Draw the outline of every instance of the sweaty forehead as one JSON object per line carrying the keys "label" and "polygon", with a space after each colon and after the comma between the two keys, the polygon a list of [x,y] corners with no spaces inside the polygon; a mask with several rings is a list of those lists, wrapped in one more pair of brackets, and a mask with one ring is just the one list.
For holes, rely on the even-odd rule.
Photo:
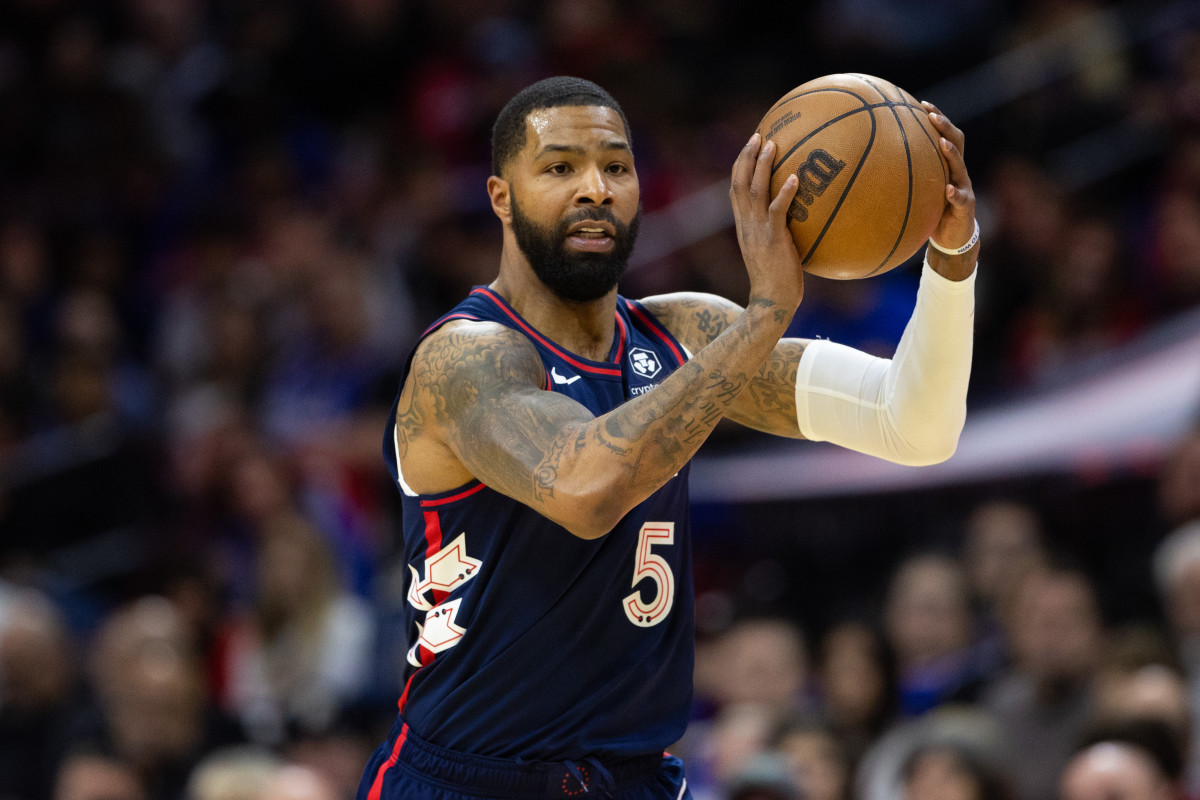
{"label": "sweaty forehead", "polygon": [[614,109],[602,106],[562,106],[534,110],[526,117],[526,152],[535,155],[547,147],[576,146],[587,148],[630,148],[622,118]]}

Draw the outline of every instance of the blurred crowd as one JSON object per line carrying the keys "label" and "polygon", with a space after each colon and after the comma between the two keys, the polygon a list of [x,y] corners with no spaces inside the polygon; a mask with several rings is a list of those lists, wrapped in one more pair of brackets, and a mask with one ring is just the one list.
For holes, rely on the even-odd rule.
{"label": "blurred crowd", "polygon": [[[0,4],[0,797],[4,800],[345,800],[394,713],[408,634],[398,623],[406,577],[396,565],[399,501],[380,460],[381,432],[407,352],[425,325],[496,271],[500,232],[485,195],[491,120],[512,94],[545,74],[578,74],[608,87],[630,116],[647,217],[684,219],[693,194],[727,179],[732,159],[767,107],[791,87],[824,73],[855,70],[884,76],[919,96],[1008,52],[1026,55],[982,83],[971,111],[958,115],[952,91],[932,98],[965,129],[984,233],[973,404],[1053,383],[1057,373],[1200,307],[1200,8],[1187,1],[1118,6],[1091,0],[831,0],[752,9],[731,0],[10,0]],[[1200,431],[1155,469],[1156,501],[1139,536],[1160,545],[1153,568],[1128,574],[1161,597],[1161,613],[1129,626],[1105,622],[1095,581],[1053,543],[1084,540],[1080,532],[1048,531],[1035,502],[979,502],[955,527],[954,546],[889,563],[887,587],[849,583],[842,594],[880,598],[866,613],[809,631],[786,615],[730,614],[728,623],[700,631],[695,722],[680,746],[699,799],[885,800],[1104,798],[1103,780],[1128,780],[1132,797],[1200,797]],[[909,314],[916,269],[902,268],[870,282],[812,281],[791,329],[889,355]],[[624,294],[707,289],[743,301],[748,287],[731,231],[722,228],[630,270]]]}

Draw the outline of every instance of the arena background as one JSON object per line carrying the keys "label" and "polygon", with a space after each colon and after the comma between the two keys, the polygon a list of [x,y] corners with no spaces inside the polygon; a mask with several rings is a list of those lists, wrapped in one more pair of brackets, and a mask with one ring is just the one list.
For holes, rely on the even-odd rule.
{"label": "arena background", "polygon": [[[695,765],[697,797],[733,797],[737,770],[720,767],[722,706],[709,681],[766,681],[708,661],[740,619],[784,618],[814,659],[788,703],[821,716],[820,641],[846,617],[885,627],[887,590],[904,558],[933,550],[962,565],[973,512],[997,500],[1029,510],[1050,561],[1080,569],[1097,595],[1105,631],[1149,630],[1172,670],[1187,673],[1150,564],[1165,535],[1200,515],[1200,7],[1194,2],[1103,3],[1096,0],[821,0],[778,7],[717,0],[305,0],[78,0],[11,0],[0,5],[0,798],[100,797],[71,791],[76,774],[118,780],[112,798],[200,796],[198,766],[247,743],[264,782],[279,765],[305,765],[334,796],[349,796],[368,747],[391,720],[408,633],[399,629],[398,499],[380,459],[380,433],[404,357],[422,327],[495,272],[501,236],[485,195],[491,120],[513,92],[548,74],[592,78],[619,98],[631,122],[647,218],[623,294],[702,289],[744,301],[747,287],[731,228],[726,186],[733,157],[766,109],[787,90],[821,73],[875,73],[940,106],[965,132],[983,237],[970,417],[959,454],[939,467],[913,471],[812,443],[776,442],[723,425],[696,459],[694,489],[701,665],[695,740],[679,746]],[[917,263],[873,280],[844,283],[812,279],[791,331],[890,355],[911,309]],[[1013,665],[1001,657],[978,680],[999,681]],[[732,762],[773,753],[765,739]]]}

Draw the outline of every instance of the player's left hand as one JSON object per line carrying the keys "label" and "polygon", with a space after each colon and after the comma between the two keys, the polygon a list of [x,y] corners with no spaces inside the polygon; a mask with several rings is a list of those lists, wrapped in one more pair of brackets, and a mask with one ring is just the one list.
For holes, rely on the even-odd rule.
{"label": "player's left hand", "polygon": [[944,246],[955,248],[968,242],[973,237],[975,221],[975,196],[964,158],[965,136],[962,130],[957,127],[932,103],[922,100],[922,105],[929,113],[930,120],[941,136],[940,146],[949,168],[949,182],[946,188],[947,202],[942,215],[932,235],[933,240]]}

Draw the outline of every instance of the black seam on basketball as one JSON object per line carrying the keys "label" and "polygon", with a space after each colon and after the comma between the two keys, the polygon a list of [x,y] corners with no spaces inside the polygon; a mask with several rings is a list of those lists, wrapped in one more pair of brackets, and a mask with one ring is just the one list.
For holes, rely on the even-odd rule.
{"label": "black seam on basketball", "polygon": [[872,80],[872,76],[859,73],[849,73],[854,77],[875,89],[883,100],[887,102],[893,102],[879,86]]}
{"label": "black seam on basketball", "polygon": [[[900,104],[888,102],[879,102],[881,103],[867,104],[860,108],[847,111],[836,117],[829,119],[817,128],[809,132],[804,138],[799,140],[785,153],[777,158],[772,167],[771,174],[772,179],[778,170],[788,158],[807,141],[826,128],[855,114],[865,111],[872,111],[879,108],[895,106]],[[836,90],[822,89],[817,91],[842,91]]]}
{"label": "black seam on basketball", "polygon": [[[949,177],[947,164],[941,154],[938,144],[930,134],[926,124],[928,121],[928,113],[923,106],[915,105],[906,102],[904,105],[912,114],[914,120],[918,125],[921,131],[930,143],[938,157],[938,162],[943,175],[943,184],[949,183]],[[921,113],[920,117],[917,113],[918,109]]]}
{"label": "black seam on basketball", "polygon": [[[778,157],[772,167],[771,174],[772,178],[784,162],[805,142],[813,136],[827,127],[849,116],[871,108],[865,99],[851,91],[835,88],[821,88],[799,94],[789,100],[817,93],[830,91],[839,92],[851,95],[864,104],[862,107],[845,112],[837,117],[828,120],[819,127],[810,132],[805,138],[798,141],[784,154]],[[781,107],[785,101],[781,101],[776,108]]]}
{"label": "black seam on basketball", "polygon": [[874,113],[870,113],[871,129],[870,137],[859,161],[849,179],[845,188],[839,197],[831,213],[827,218],[823,227],[811,246],[801,260],[802,266],[808,263],[826,234],[853,186],[858,175],[868,156],[873,144],[877,129],[877,123]]}
{"label": "black seam on basketball", "polygon": [[[901,103],[889,102],[888,107],[897,124],[904,146],[907,164],[908,188],[905,213],[895,241],[891,249],[879,265],[862,277],[869,277],[880,271],[895,253],[899,244],[903,239],[911,213],[913,193],[914,172],[911,148],[905,128],[895,107]],[[885,93],[869,80],[865,80],[885,97]]]}

